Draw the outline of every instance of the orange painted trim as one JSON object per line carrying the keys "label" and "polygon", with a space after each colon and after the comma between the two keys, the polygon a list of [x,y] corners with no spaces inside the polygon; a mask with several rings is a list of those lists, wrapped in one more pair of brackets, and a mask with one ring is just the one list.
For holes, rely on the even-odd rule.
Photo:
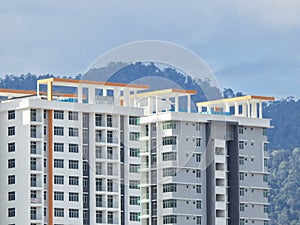
{"label": "orange painted trim", "polygon": [[180,93],[191,94],[197,94],[197,91],[195,90],[185,90],[175,89],[171,89],[173,93],[174,92]]}
{"label": "orange painted trim", "polygon": [[103,86],[112,86],[130,88],[148,89],[151,88],[147,85],[131,84],[118,83],[112,82],[102,82],[98,81],[82,80],[68,79],[62,78],[47,78],[49,79],[39,80],[38,79],[38,84],[46,84],[49,82],[67,83],[72,84],[87,84]]}
{"label": "orange painted trim", "polygon": [[48,225],[54,225],[54,220],[53,222],[54,216],[54,212],[53,199],[54,201],[53,194],[53,110],[49,110],[48,113]]}
{"label": "orange painted trim", "polygon": [[251,96],[251,99],[256,99],[270,101],[274,101],[275,99],[275,97],[261,96]]}

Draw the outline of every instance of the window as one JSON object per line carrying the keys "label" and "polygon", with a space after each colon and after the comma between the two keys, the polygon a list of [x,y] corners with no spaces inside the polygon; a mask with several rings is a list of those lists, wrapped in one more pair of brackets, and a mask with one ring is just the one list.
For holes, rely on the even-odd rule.
{"label": "window", "polygon": [[139,141],[140,137],[140,133],[138,132],[131,132],[129,133],[130,141]]}
{"label": "window", "polygon": [[107,131],[107,143],[113,143],[113,132],[111,131]]}
{"label": "window", "polygon": [[73,120],[77,121],[78,119],[78,112],[69,111],[68,114],[68,118],[69,120]]}
{"label": "window", "polygon": [[103,205],[102,206],[103,201],[102,203],[103,198],[102,200],[102,195],[96,195],[96,207],[102,207]]}
{"label": "window", "polygon": [[177,216],[175,215],[165,215],[167,216],[163,216],[163,224],[176,224],[177,222]]}
{"label": "window", "polygon": [[240,188],[240,196],[244,196],[245,194],[245,189],[244,188]]}
{"label": "window", "polygon": [[54,208],[54,217],[64,217],[64,209],[62,208]]}
{"label": "window", "polygon": [[96,185],[96,191],[102,191],[102,182],[103,184],[102,179],[98,178],[96,178],[96,179],[95,183]]}
{"label": "window", "polygon": [[162,153],[163,159],[163,161],[175,161],[176,159],[177,153],[175,152],[169,152],[165,153]]}
{"label": "window", "polygon": [[269,206],[268,205],[264,205],[263,208],[263,212],[265,213],[269,213]]}
{"label": "window", "polygon": [[176,136],[166,136],[168,137],[163,137],[163,144],[164,146],[169,145],[176,145]]}
{"label": "window", "polygon": [[262,132],[263,136],[267,136],[267,128],[263,128]]}
{"label": "window", "polygon": [[79,144],[69,144],[69,152],[72,153],[78,153],[79,152],[78,145]]}
{"label": "window", "polygon": [[239,149],[244,149],[244,142],[243,141],[239,141]]}
{"label": "window", "polygon": [[70,127],[69,128],[69,136],[72,137],[78,137],[79,135],[79,129],[78,128]]}
{"label": "window", "polygon": [[202,154],[199,153],[195,154],[196,162],[201,162],[201,155]]}
{"label": "window", "polygon": [[163,190],[164,194],[166,192],[176,192],[177,190],[177,186],[178,185],[174,184],[170,183],[172,184],[163,184]]}
{"label": "window", "polygon": [[12,136],[15,135],[15,126],[12,126],[8,127],[8,136]]}
{"label": "window", "polygon": [[107,159],[113,159],[113,155],[114,157],[113,152],[113,148],[111,147],[107,147]]}
{"label": "window", "polygon": [[201,185],[196,185],[196,193],[201,193]]}
{"label": "window", "polygon": [[14,142],[12,143],[8,143],[8,152],[15,152],[15,143]]}
{"label": "window", "polygon": [[15,175],[9,175],[8,178],[8,185],[16,184],[15,183]]}
{"label": "window", "polygon": [[263,148],[266,153],[268,150],[268,143],[263,143]]}
{"label": "window", "polygon": [[31,187],[37,187],[38,186],[37,179],[37,175],[35,174],[31,174],[30,181],[31,183]]}
{"label": "window", "polygon": [[163,130],[170,129],[176,129],[176,122],[174,121],[165,121],[167,122],[163,122],[162,126]]}
{"label": "window", "polygon": [[132,189],[140,189],[140,181],[138,180],[129,180],[129,188]]}
{"label": "window", "polygon": [[102,173],[102,163],[100,162],[96,162],[95,167],[96,175],[101,175]]}
{"label": "window", "polygon": [[69,160],[69,169],[79,169],[79,161],[77,160]]}
{"label": "window", "polygon": [[60,110],[54,110],[54,119],[58,119],[63,120],[64,118],[64,111]]}
{"label": "window", "polygon": [[201,216],[197,216],[196,219],[196,223],[197,225],[201,225],[202,223],[201,224],[202,220],[202,217]]}
{"label": "window", "polygon": [[240,212],[244,212],[245,210],[245,204],[241,203],[240,206]]}
{"label": "window", "polygon": [[114,217],[113,216],[113,212],[108,211],[107,214],[107,223],[109,224],[113,224],[114,223],[113,219]]}
{"label": "window", "polygon": [[30,216],[31,220],[36,220],[37,218],[37,208],[35,207],[31,207],[30,210]]}
{"label": "window", "polygon": [[15,199],[15,192],[13,191],[9,192],[8,193],[8,201],[14,201]]}
{"label": "window", "polygon": [[139,173],[140,171],[140,165],[138,164],[130,164],[129,167],[129,172],[132,173]]}
{"label": "window", "polygon": [[69,195],[69,201],[76,202],[80,201],[79,200],[79,194],[78,193],[70,192]]}
{"label": "window", "polygon": [[130,212],[130,221],[140,221],[140,213],[138,212]]}
{"label": "window", "polygon": [[243,134],[244,128],[243,126],[239,126],[238,130],[239,132],[239,134]]}
{"label": "window", "polygon": [[62,159],[54,159],[54,168],[64,168],[64,160]]}
{"label": "window", "polygon": [[107,127],[112,127],[112,115],[107,115]]}
{"label": "window", "polygon": [[64,143],[54,143],[54,152],[63,152],[64,150]]}
{"label": "window", "polygon": [[201,145],[201,138],[196,138],[196,147],[202,146]]}
{"label": "window", "polygon": [[103,215],[102,211],[96,211],[96,223],[102,223],[103,219]]}
{"label": "window", "polygon": [[109,208],[113,208],[113,196],[112,195],[108,195],[107,198],[107,207]]}
{"label": "window", "polygon": [[37,159],[35,158],[30,158],[30,169],[33,170],[37,170]]}
{"label": "window", "polygon": [[263,197],[267,198],[268,196],[269,191],[267,190],[263,190]]}
{"label": "window", "polygon": [[95,125],[98,126],[102,126],[102,118],[101,114],[95,114]]}
{"label": "window", "polygon": [[70,176],[69,179],[69,185],[79,185],[79,177],[74,176]]}
{"label": "window", "polygon": [[107,163],[107,175],[113,175],[113,164],[111,163]]}
{"label": "window", "polygon": [[15,168],[15,159],[8,159],[8,168]]}
{"label": "window", "polygon": [[268,174],[263,174],[263,182],[268,182]]}
{"label": "window", "polygon": [[54,135],[57,136],[63,136],[64,134],[64,127],[62,127],[54,126]]}
{"label": "window", "polygon": [[54,175],[54,184],[64,184],[64,176],[60,175]]}
{"label": "window", "polygon": [[16,213],[16,212],[15,208],[8,208],[8,217],[15,217]]}
{"label": "window", "polygon": [[113,192],[113,180],[109,179],[107,181],[107,191],[109,192]]}
{"label": "window", "polygon": [[8,113],[8,120],[16,119],[15,118],[15,110],[9,110]]}
{"label": "window", "polygon": [[268,167],[268,159],[266,158],[264,158],[264,167]]}
{"label": "window", "polygon": [[30,153],[33,154],[37,154],[37,143],[32,141],[30,143]]}
{"label": "window", "polygon": [[240,225],[245,225],[245,220],[244,219],[240,219]]}
{"label": "window", "polygon": [[196,131],[200,131],[201,127],[201,123],[197,122],[196,123]]}
{"label": "window", "polygon": [[197,209],[201,209],[201,204],[202,206],[201,201],[196,201],[196,207]]}
{"label": "window", "polygon": [[242,172],[239,173],[239,178],[240,180],[244,180],[245,178],[245,174]]}
{"label": "window", "polygon": [[69,209],[69,218],[79,218],[79,209]]}
{"label": "window", "polygon": [[169,199],[167,200],[163,200],[163,208],[176,208],[177,206],[177,201],[174,199]]}
{"label": "window", "polygon": [[96,130],[95,133],[95,141],[98,142],[102,142],[102,131],[100,130]]}
{"label": "window", "polygon": [[130,157],[140,157],[140,149],[136,148],[130,148]]}
{"label": "window", "polygon": [[264,221],[264,225],[269,225],[269,221]]}
{"label": "window", "polygon": [[245,162],[244,158],[245,157],[239,157],[239,165],[244,165],[244,160]]}
{"label": "window", "polygon": [[54,193],[54,200],[59,201],[64,201],[64,192],[60,192],[56,191]]}
{"label": "window", "polygon": [[176,176],[176,168],[164,168],[163,171],[163,177],[172,176]]}
{"label": "window", "polygon": [[197,169],[196,172],[196,176],[197,178],[201,178],[201,170]]}
{"label": "window", "polygon": [[129,125],[140,125],[140,118],[136,116],[129,116]]}
{"label": "window", "polygon": [[132,205],[140,205],[140,197],[138,196],[130,196],[129,199],[130,197],[129,202],[129,204]]}
{"label": "window", "polygon": [[37,126],[31,125],[30,130],[30,134],[32,138],[37,138]]}
{"label": "window", "polygon": [[95,150],[96,154],[95,152],[96,156],[97,159],[101,159],[102,157],[102,147],[98,146],[96,146]]}

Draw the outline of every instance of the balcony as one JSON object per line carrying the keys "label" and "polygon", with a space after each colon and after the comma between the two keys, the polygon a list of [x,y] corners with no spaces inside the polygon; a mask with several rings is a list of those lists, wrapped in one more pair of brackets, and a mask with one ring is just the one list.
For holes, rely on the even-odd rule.
{"label": "balcony", "polygon": [[33,204],[41,204],[42,202],[41,198],[31,198],[31,201],[29,201]]}

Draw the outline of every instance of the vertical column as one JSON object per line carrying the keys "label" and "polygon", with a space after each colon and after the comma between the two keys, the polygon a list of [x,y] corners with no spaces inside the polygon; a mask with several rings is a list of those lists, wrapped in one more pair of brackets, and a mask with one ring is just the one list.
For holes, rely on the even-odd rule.
{"label": "vertical column", "polygon": [[49,81],[47,84],[47,97],[48,101],[52,101],[53,91],[52,81]]}
{"label": "vertical column", "polygon": [[88,90],[88,96],[89,94],[88,99],[88,103],[90,104],[94,104],[95,102],[95,88],[93,87],[89,87]]}
{"label": "vertical column", "polygon": [[251,117],[250,112],[250,102],[251,101],[247,100],[247,117]]}
{"label": "vertical column", "polygon": [[53,110],[48,110],[48,160],[47,158],[48,162],[48,225],[54,225],[54,221],[53,220],[54,216],[53,211],[54,210],[53,205],[53,199],[54,201],[53,194]]}
{"label": "vertical column", "polygon": [[153,105],[152,96],[149,96],[148,99],[148,114],[152,114],[153,112]]}
{"label": "vertical column", "polygon": [[225,112],[230,112],[229,103],[226,102],[225,105]]}
{"label": "vertical column", "polygon": [[262,103],[260,100],[259,105],[259,118],[263,118],[262,113]]}
{"label": "vertical column", "polygon": [[161,98],[158,96],[156,96],[156,113],[160,113],[162,110],[162,105]]}
{"label": "vertical column", "polygon": [[83,90],[81,85],[78,85],[77,92],[77,97],[78,103],[82,103],[83,95]]}
{"label": "vertical column", "polygon": [[102,91],[103,89],[103,96],[107,96],[107,88],[105,87],[103,87]]}
{"label": "vertical column", "polygon": [[124,100],[123,105],[127,107],[130,106],[129,101],[129,94],[130,96],[129,91],[128,89],[124,89],[123,94],[123,98]]}
{"label": "vertical column", "polygon": [[255,102],[256,103],[252,103],[252,109],[251,114],[252,118],[257,118],[257,103]]}
{"label": "vertical column", "polygon": [[247,104],[243,103],[242,106],[242,111],[243,117],[247,117]]}
{"label": "vertical column", "polygon": [[[235,102],[234,110],[235,112],[235,116],[238,116],[239,114],[239,109],[238,104],[239,103]],[[244,108],[243,109],[244,111]]]}
{"label": "vertical column", "polygon": [[175,96],[174,98],[175,100],[174,111],[177,112],[179,111],[179,105],[178,100],[178,96]]}
{"label": "vertical column", "polygon": [[134,93],[133,106],[136,107],[137,107],[137,92],[135,89]]}
{"label": "vertical column", "polygon": [[119,88],[115,88],[114,91],[114,96],[115,100],[114,101],[115,105],[120,105],[120,89]]}
{"label": "vertical column", "polygon": [[187,112],[190,113],[191,111],[191,95],[188,95],[187,98]]}

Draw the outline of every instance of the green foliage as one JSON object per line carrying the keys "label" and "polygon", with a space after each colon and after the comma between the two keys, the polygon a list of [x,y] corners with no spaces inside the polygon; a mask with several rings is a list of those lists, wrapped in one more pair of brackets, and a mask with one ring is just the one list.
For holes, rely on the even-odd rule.
{"label": "green foliage", "polygon": [[296,148],[292,151],[288,150],[276,150],[272,152],[270,160],[270,179],[269,184],[271,188],[270,195],[270,201],[271,205],[270,216],[273,225],[293,225],[300,224],[300,149]]}

